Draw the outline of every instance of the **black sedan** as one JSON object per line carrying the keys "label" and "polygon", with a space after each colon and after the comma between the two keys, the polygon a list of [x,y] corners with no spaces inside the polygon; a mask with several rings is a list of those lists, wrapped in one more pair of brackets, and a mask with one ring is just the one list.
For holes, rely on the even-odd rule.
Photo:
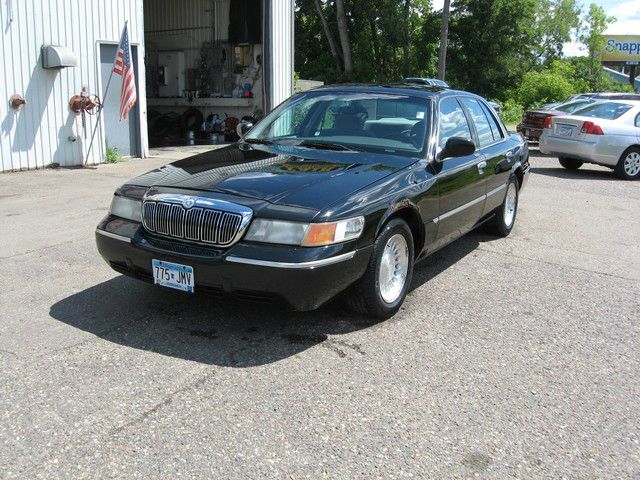
{"label": "black sedan", "polygon": [[484,99],[466,92],[407,84],[403,85],[336,85],[298,94],[282,104],[250,130],[238,143],[169,164],[131,180],[116,191],[109,213],[99,224],[95,234],[100,254],[116,271],[169,288],[214,294],[230,294],[242,299],[263,302],[283,300],[296,310],[313,310],[343,291],[347,304],[360,313],[386,318],[398,311],[409,289],[415,263],[484,222],[498,235],[508,236],[515,223],[519,195],[529,174],[527,145],[519,135],[510,135]]}

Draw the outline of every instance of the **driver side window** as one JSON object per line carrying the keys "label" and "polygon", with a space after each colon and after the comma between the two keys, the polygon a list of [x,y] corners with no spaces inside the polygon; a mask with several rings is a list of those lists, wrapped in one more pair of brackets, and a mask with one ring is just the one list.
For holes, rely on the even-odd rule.
{"label": "driver side window", "polygon": [[444,147],[448,139],[452,137],[459,137],[467,140],[472,141],[471,132],[466,117],[462,108],[457,99],[452,97],[448,97],[440,101],[439,108],[439,134],[438,145],[441,150]]}

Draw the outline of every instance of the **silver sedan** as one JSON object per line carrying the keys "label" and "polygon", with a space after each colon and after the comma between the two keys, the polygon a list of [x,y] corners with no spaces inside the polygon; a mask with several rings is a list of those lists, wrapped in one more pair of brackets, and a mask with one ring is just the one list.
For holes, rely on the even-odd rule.
{"label": "silver sedan", "polygon": [[640,101],[621,100],[617,101],[612,100],[594,103],[576,112],[572,115],[548,117],[545,122],[543,132],[540,137],[539,147],[541,152],[558,156],[561,166],[571,170],[576,170],[584,163],[594,163],[612,168],[618,177],[625,179],[636,179],[640,177]]}

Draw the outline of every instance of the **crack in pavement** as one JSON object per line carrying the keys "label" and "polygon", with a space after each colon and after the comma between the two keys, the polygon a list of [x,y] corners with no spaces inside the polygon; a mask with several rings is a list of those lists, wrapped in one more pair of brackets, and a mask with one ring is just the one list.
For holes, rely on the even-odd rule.
{"label": "crack in pavement", "polygon": [[74,240],[70,240],[55,244],[47,245],[43,247],[14,254],[7,256],[0,256],[0,260],[5,260],[10,259],[21,256],[39,252],[45,250],[72,243],[83,240],[81,239],[76,239]]}
{"label": "crack in pavement", "polygon": [[111,430],[108,435],[113,436],[118,434],[130,427],[143,422],[152,415],[171,403],[175,397],[190,390],[199,388],[201,386],[217,372],[213,369],[196,380],[176,390],[165,397],[163,399],[141,413],[131,420]]}
{"label": "crack in pavement", "polygon": [[522,259],[545,264],[552,266],[561,267],[579,271],[582,272],[596,274],[613,278],[630,281],[635,283],[640,282],[640,280],[619,275],[611,273],[598,271],[564,264],[520,255],[515,254],[511,251],[507,252],[488,249],[486,248],[478,247],[477,250],[499,255],[503,255],[510,256],[514,258]]}

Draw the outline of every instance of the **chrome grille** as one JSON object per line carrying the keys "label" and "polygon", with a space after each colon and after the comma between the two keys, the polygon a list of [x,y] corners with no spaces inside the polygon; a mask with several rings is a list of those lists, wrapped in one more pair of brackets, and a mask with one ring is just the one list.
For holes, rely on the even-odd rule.
{"label": "chrome grille", "polygon": [[165,194],[158,194],[145,198],[142,209],[142,219],[145,229],[159,235],[218,246],[228,246],[238,241],[247,226],[252,216],[252,211],[245,207],[227,202],[198,197],[191,197],[187,195]]}

